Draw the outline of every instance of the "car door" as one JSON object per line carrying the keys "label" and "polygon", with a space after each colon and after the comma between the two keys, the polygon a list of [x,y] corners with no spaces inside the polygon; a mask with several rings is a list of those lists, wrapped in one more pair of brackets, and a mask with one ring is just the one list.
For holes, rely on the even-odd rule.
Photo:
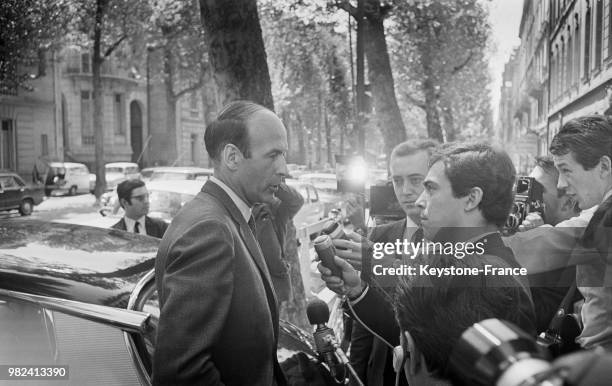
{"label": "car door", "polygon": [[8,176],[0,177],[0,183],[2,186],[3,191],[4,201],[3,207],[8,208],[12,208],[20,206],[21,196],[24,189],[17,183],[13,176],[9,175]]}

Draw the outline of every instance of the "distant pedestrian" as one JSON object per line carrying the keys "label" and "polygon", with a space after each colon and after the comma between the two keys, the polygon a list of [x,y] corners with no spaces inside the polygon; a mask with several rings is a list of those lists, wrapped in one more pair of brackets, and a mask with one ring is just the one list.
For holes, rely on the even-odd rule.
{"label": "distant pedestrian", "polygon": [[125,213],[124,217],[111,227],[115,229],[152,236],[158,238],[162,238],[168,226],[165,221],[148,217],[149,207],[149,194],[144,182],[138,179],[131,179],[121,182],[117,187],[117,193],[120,206],[124,209]]}

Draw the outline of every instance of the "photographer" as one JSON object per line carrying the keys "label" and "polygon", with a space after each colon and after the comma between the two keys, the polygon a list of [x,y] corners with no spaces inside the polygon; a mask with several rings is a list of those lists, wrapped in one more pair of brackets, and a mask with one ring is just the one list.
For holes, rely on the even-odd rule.
{"label": "photographer", "polygon": [[[565,190],[557,188],[559,174],[551,157],[536,157],[536,165],[529,176],[535,184],[540,184],[534,191],[541,192],[541,196],[531,198],[542,202],[543,212],[534,211],[528,214],[519,227],[519,232],[504,238],[504,242],[511,248],[516,257],[528,255],[536,259],[547,251],[541,249],[541,242],[529,242],[531,233],[534,232],[534,228],[541,226],[545,229],[552,226],[574,226],[576,220],[568,221],[567,220],[578,215],[578,208],[573,198],[567,194]],[[546,330],[575,277],[575,269],[571,267],[557,269],[549,272],[538,273],[529,275],[529,281],[536,312],[538,333]]]}

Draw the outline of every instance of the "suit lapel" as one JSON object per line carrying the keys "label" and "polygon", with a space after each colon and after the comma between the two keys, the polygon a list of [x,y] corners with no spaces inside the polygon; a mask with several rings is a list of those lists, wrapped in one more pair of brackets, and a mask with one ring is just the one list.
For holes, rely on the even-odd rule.
{"label": "suit lapel", "polygon": [[276,307],[277,301],[275,292],[272,283],[268,268],[259,245],[246,221],[236,205],[223,189],[213,182],[207,181],[203,187],[202,191],[211,195],[220,201],[228,211],[233,219],[239,226],[240,234],[257,266],[262,277],[263,277],[267,292],[271,295],[270,303],[271,309],[276,319],[277,310]]}

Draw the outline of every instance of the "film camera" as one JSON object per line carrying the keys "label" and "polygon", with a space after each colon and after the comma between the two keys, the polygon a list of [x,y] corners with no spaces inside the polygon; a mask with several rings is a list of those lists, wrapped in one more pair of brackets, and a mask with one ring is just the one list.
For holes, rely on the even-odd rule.
{"label": "film camera", "polygon": [[612,355],[598,350],[585,350],[562,356],[551,362],[547,353],[537,344],[533,338],[511,323],[497,319],[488,319],[476,323],[462,334],[452,351],[449,361],[449,375],[453,384],[470,385],[523,386],[546,386],[561,385],[568,386],[609,385],[612,378]]}
{"label": "film camera", "polygon": [[509,234],[515,233],[528,214],[532,212],[537,212],[544,218],[543,186],[532,177],[519,176],[517,180],[516,185],[514,202],[509,216],[504,227],[504,233]]}

